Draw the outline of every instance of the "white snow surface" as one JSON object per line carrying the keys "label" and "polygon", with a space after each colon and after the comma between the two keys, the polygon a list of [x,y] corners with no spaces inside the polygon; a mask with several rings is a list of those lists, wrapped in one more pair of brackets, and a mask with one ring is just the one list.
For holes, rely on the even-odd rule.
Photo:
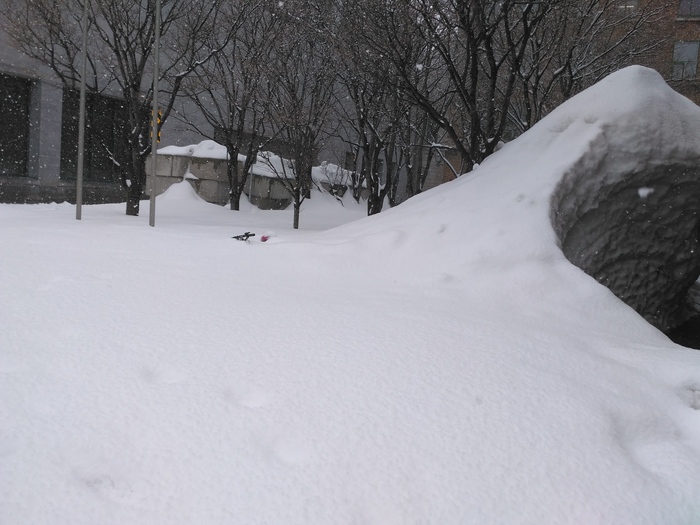
{"label": "white snow surface", "polygon": [[[565,104],[519,139],[508,144],[472,173],[374,217],[359,219],[363,209],[349,201],[344,208],[319,193],[305,203],[300,232],[290,231],[291,212],[263,212],[248,206],[238,213],[200,201],[185,181],[158,198],[156,228],[148,228],[146,202],[140,218],[123,216],[123,205],[86,206],[79,222],[71,205],[1,205],[0,220],[0,524],[378,524],[544,524],[675,525],[700,523],[700,353],[676,345],[562,256],[549,220],[549,199],[556,184],[573,164],[601,149],[601,133],[608,137],[608,153],[618,146],[665,155],[697,155],[700,110],[668,88],[656,73],[636,66],[617,73]],[[229,238],[246,230],[259,234],[249,244]],[[277,234],[262,244],[258,237],[271,229]]]}

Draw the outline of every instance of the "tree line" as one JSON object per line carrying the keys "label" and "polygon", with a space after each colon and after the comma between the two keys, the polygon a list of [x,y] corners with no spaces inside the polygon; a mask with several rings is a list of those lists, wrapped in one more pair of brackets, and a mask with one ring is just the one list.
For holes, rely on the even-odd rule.
{"label": "tree line", "polygon": [[[255,158],[274,140],[286,144],[280,178],[293,196],[297,228],[300,207],[312,187],[311,170],[319,150],[330,140],[344,141],[354,197],[367,193],[368,214],[378,213],[387,199],[393,205],[422,191],[430,166],[438,160],[458,175],[469,171],[507,141],[525,131],[563,101],[622,66],[640,61],[660,43],[647,28],[662,17],[665,5],[657,0],[360,0],[161,0],[161,126],[174,111],[178,98],[188,97],[206,123],[199,132],[226,145],[229,156],[230,207],[236,211]],[[153,96],[150,73],[156,22],[154,0],[89,0],[87,21],[89,28],[87,87],[93,93],[116,92],[125,102],[128,123],[123,137],[125,158],[118,159],[128,197],[126,214],[136,215],[146,180],[145,163],[151,152],[148,118]],[[22,51],[49,66],[68,89],[80,84],[84,0],[2,0],[4,28]],[[244,154],[247,160],[239,170],[238,155]]]}

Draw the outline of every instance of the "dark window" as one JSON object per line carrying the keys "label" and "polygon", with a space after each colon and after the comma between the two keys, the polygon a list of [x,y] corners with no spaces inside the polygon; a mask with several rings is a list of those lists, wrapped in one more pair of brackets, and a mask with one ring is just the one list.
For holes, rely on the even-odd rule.
{"label": "dark window", "polygon": [[[126,159],[125,143],[127,116],[125,103],[121,100],[96,94],[88,94],[86,100],[86,119],[84,161],[84,180],[99,182],[118,182],[120,177],[120,166]],[[72,90],[64,89],[61,143],[61,164],[60,173],[62,179],[76,179],[77,173],[79,106],[79,92]]]}
{"label": "dark window", "polygon": [[700,47],[700,42],[678,42],[674,44],[673,61],[673,80],[679,80],[692,79],[696,78],[698,59],[698,54]]}
{"label": "dark window", "polygon": [[32,83],[28,80],[0,74],[0,115],[2,115],[2,126],[0,126],[0,175],[9,176],[27,176],[27,167],[29,140],[29,106]]}
{"label": "dark window", "polygon": [[351,151],[347,151],[345,154],[344,164],[343,168],[350,171],[354,171],[356,168],[356,159],[354,153]]}
{"label": "dark window", "polygon": [[700,0],[680,0],[678,15],[681,16],[689,16],[693,17],[700,16]]}

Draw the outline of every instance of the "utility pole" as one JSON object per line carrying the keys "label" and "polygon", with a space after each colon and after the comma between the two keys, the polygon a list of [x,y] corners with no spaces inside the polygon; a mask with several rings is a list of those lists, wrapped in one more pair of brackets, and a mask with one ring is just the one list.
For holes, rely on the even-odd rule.
{"label": "utility pole", "polygon": [[80,80],[79,124],[78,143],[77,173],[76,190],[76,219],[81,221],[82,210],[84,159],[85,125],[86,101],[86,85],[87,51],[88,19],[88,10],[89,0],[84,0],[83,12],[82,57]]}
{"label": "utility pole", "polygon": [[159,123],[158,114],[158,102],[159,64],[159,60],[161,13],[161,0],[155,0],[155,32],[153,58],[154,58],[152,113],[152,139],[151,148],[152,164],[151,181],[149,190],[150,196],[150,202],[149,223],[151,227],[155,226],[156,185],[157,154],[158,136],[158,127]]}

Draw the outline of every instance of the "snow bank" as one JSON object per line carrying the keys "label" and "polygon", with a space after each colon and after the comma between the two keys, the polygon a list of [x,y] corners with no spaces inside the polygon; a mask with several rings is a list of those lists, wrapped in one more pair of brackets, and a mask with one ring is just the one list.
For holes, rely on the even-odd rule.
{"label": "snow bank", "polygon": [[696,522],[700,513],[700,354],[677,346],[563,256],[550,221],[550,200],[561,180],[596,145],[601,129],[638,113],[640,125],[654,127],[634,101],[668,89],[636,67],[609,77],[605,96],[628,100],[613,113],[602,98],[577,97],[483,163],[475,173],[433,190],[386,212],[318,234],[280,230],[267,243],[231,241],[232,234],[267,230],[278,213],[249,210],[241,214],[195,202],[185,218],[166,208],[155,229],[122,215],[122,206],[88,207],[81,222],[73,220],[71,206],[0,206],[0,244],[6,247],[0,267],[0,374],[0,522],[30,524],[282,523],[287,524],[591,524],[678,525]]}

